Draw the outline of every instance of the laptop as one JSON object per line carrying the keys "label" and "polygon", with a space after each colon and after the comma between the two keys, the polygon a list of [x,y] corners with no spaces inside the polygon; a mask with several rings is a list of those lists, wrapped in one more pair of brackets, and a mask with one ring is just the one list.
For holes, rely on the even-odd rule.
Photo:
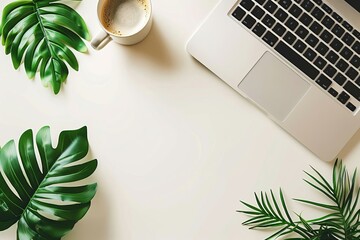
{"label": "laptop", "polygon": [[359,128],[360,122],[360,0],[222,0],[215,8],[191,37],[186,48],[189,53],[241,95],[252,102],[291,135],[321,159],[327,161],[333,160]]}

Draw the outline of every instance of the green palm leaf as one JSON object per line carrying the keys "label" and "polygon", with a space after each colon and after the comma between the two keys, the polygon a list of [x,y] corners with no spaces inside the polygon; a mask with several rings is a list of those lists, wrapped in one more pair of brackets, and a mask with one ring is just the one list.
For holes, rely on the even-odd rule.
{"label": "green palm leaf", "polygon": [[252,229],[276,228],[278,229],[275,233],[270,236],[266,238],[266,240],[277,239],[282,236],[285,236],[292,233],[296,233],[304,239],[310,239],[314,234],[314,230],[308,225],[303,223],[303,219],[299,215],[300,221],[293,221],[286,204],[282,190],[280,188],[280,203],[276,198],[273,192],[274,191],[270,191],[270,197],[265,193],[261,192],[260,197],[255,192],[255,197],[257,206],[252,205],[248,203],[241,201],[242,204],[250,210],[238,211],[239,212],[251,216],[247,221],[243,222],[244,225],[248,226]]}
{"label": "green palm leaf", "polygon": [[305,180],[308,184],[316,189],[330,199],[333,203],[329,205],[329,204],[320,203],[312,201],[300,199],[295,199],[298,201],[328,210],[331,213],[319,219],[315,219],[310,221],[313,225],[328,226],[334,227],[336,233],[340,239],[354,239],[360,237],[359,220],[360,215],[359,214],[360,210],[357,208],[360,194],[360,190],[357,186],[357,173],[356,169],[351,177],[341,161],[336,161],[333,170],[333,175],[332,184],[326,180],[320,173],[313,168],[315,175],[305,172],[313,182],[309,180]]}
{"label": "green palm leaf", "polygon": [[[0,177],[0,230],[5,230],[18,221],[17,240],[24,240],[36,239],[41,240],[51,240],[60,239],[74,227],[75,223],[81,219],[89,209],[91,200],[94,196],[96,191],[96,184],[80,185],[75,183],[90,176],[95,170],[97,166],[97,160],[83,161],[88,152],[87,127],[72,131],[64,131],[60,134],[57,147],[53,149],[52,145],[49,127],[44,127],[36,134],[36,143],[34,143],[32,130],[25,131],[20,138],[17,151],[15,141],[10,141],[0,149],[0,164],[1,168]],[[35,144],[36,144],[39,158],[36,153]]]}
{"label": "green palm leaf", "polygon": [[40,76],[44,86],[51,86],[55,94],[59,92],[62,84],[66,79],[69,72],[67,64],[77,71],[79,67],[77,60],[70,47],[80,52],[87,52],[87,47],[82,39],[90,40],[90,35],[85,22],[77,12],[68,6],[58,2],[61,0],[16,0],[6,6],[3,10],[0,29],[2,44],[5,48],[5,53],[11,55],[14,68],[17,70],[23,61],[28,78],[33,78],[38,70],[40,70]]}
{"label": "green palm leaf", "polygon": [[[266,194],[261,193],[261,199],[255,194],[257,206],[242,202],[248,210],[239,212],[249,215],[251,218],[242,224],[250,226],[251,229],[258,228],[278,228],[276,232],[266,239],[276,239],[290,235],[297,235],[297,238],[284,238],[287,239],[326,240],[360,240],[360,211],[359,207],[360,189],[357,182],[357,171],[355,170],[351,177],[342,162],[337,160],[334,165],[332,182],[326,180],[316,169],[312,168],[315,174],[305,172],[310,179],[304,181],[318,191],[330,200],[330,204],[301,199],[294,199],[300,202],[314,206],[326,210],[327,214],[318,218],[309,220],[305,220],[301,215],[297,214],[299,219],[298,221],[293,221],[290,216],[283,196],[282,191],[280,191],[280,197],[281,205],[275,198],[271,191],[272,202]],[[283,212],[287,215],[285,219]]]}

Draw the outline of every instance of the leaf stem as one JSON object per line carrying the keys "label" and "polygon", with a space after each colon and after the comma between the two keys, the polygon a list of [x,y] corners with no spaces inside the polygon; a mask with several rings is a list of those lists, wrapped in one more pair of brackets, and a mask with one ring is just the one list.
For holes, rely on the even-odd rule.
{"label": "leaf stem", "polygon": [[[34,5],[35,5],[35,10],[37,18],[39,22],[40,27],[47,45],[48,49],[50,50],[51,58],[52,59],[58,59],[57,55],[55,54],[49,39],[49,35],[48,37],[45,27],[43,23],[43,19],[41,17],[41,13],[39,12],[39,8],[40,8],[37,3],[32,0]],[[55,69],[52,70],[55,71]]]}

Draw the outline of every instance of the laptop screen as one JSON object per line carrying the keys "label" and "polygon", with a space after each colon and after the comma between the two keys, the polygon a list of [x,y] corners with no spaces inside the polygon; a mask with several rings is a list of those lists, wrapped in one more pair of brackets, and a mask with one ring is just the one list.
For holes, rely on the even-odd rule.
{"label": "laptop screen", "polygon": [[360,0],[346,0],[346,2],[347,2],[359,12],[360,12]]}

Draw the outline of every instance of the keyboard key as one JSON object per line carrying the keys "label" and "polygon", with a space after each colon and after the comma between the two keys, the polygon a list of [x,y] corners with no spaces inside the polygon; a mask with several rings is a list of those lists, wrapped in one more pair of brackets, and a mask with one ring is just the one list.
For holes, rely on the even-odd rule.
{"label": "keyboard key", "polygon": [[264,33],[266,30],[266,29],[261,23],[257,23],[253,29],[252,31],[259,37],[261,37]]}
{"label": "keyboard key", "polygon": [[264,6],[264,7],[268,12],[273,13],[275,13],[273,12],[277,9],[277,5],[272,1],[274,0],[268,0]]}
{"label": "keyboard key", "polygon": [[355,79],[355,83],[359,86],[360,86],[360,75],[357,79],[356,81]]}
{"label": "keyboard key", "polygon": [[323,3],[322,0],[314,0],[314,1],[317,5],[321,5]]}
{"label": "keyboard key", "polygon": [[262,21],[264,24],[270,28],[274,25],[275,21],[274,17],[273,19],[269,14],[266,14]]}
{"label": "keyboard key", "polygon": [[354,105],[350,102],[349,101],[346,105],[346,106],[350,111],[354,112],[356,110],[356,106]]}
{"label": "keyboard key", "polygon": [[360,60],[359,56],[355,55],[354,55],[350,61],[350,62],[355,68],[359,68],[360,66]]}
{"label": "keyboard key", "polygon": [[335,12],[334,13],[333,11],[332,16],[337,22],[341,23],[343,20],[343,18]]}
{"label": "keyboard key", "polygon": [[352,47],[353,50],[358,54],[360,54],[360,42],[358,41],[356,42],[355,43]]}
{"label": "keyboard key", "polygon": [[309,48],[305,51],[304,55],[309,61],[313,61],[314,59],[317,55],[315,51],[314,51],[310,48]]}
{"label": "keyboard key", "polygon": [[309,31],[302,26],[300,25],[298,29],[297,29],[295,33],[297,34],[295,35],[297,35],[302,39],[306,39],[304,38],[308,35]]}
{"label": "keyboard key", "polygon": [[353,54],[353,53],[349,48],[345,46],[340,53],[342,57],[343,56],[346,60],[349,60],[350,58]]}
{"label": "keyboard key", "polygon": [[244,10],[239,7],[238,6],[232,14],[232,16],[236,18],[238,21],[242,21],[240,20],[245,16],[246,12]]}
{"label": "keyboard key", "polygon": [[334,38],[330,45],[334,50],[339,51],[340,51],[340,49],[345,45],[336,38]]}
{"label": "keyboard key", "polygon": [[295,29],[299,24],[294,18],[290,17],[289,17],[285,24],[286,26],[292,30],[296,30]]}
{"label": "keyboard key", "polygon": [[251,0],[242,0],[240,3],[241,6],[245,9],[249,11],[251,10],[251,8],[256,4]]}
{"label": "keyboard key", "polygon": [[360,39],[360,32],[355,29],[353,30],[353,34],[359,41]]}
{"label": "keyboard key", "polygon": [[331,94],[329,95],[332,95],[333,97],[337,97],[338,93],[335,89],[331,88],[327,91]]}
{"label": "keyboard key", "polygon": [[324,69],[324,73],[331,78],[335,75],[336,71],[336,69],[330,65],[326,65],[328,66]]}
{"label": "keyboard key", "polygon": [[265,11],[259,7],[257,5],[252,11],[251,13],[258,19],[260,20],[263,16],[265,13]]}
{"label": "keyboard key", "polygon": [[322,19],[322,23],[326,28],[331,29],[335,23],[335,21],[328,16],[325,16],[323,20]]}
{"label": "keyboard key", "polygon": [[353,28],[347,21],[343,21],[342,26],[346,28],[344,29],[346,29],[351,32],[353,29]]}
{"label": "keyboard key", "polygon": [[278,37],[277,37],[272,33],[269,31],[267,31],[265,35],[264,35],[262,39],[269,45],[272,46],[274,46],[277,41],[278,41]]}
{"label": "keyboard key", "polygon": [[242,23],[246,26],[246,27],[250,29],[255,23],[256,21],[252,16],[248,15],[243,19]]}
{"label": "keyboard key", "polygon": [[290,14],[291,14],[296,18],[298,18],[302,12],[301,8],[300,8],[296,5],[295,4],[291,6],[289,10]]}
{"label": "keyboard key", "polygon": [[344,84],[344,89],[351,95],[356,99],[359,101],[360,101],[360,89],[354,84],[350,81],[347,81],[345,85]]}
{"label": "keyboard key", "polygon": [[315,61],[314,63],[319,69],[323,69],[324,68],[326,64],[326,60],[325,60],[320,56],[318,56]]}
{"label": "keyboard key", "polygon": [[336,64],[335,63],[339,58],[339,57],[334,51],[330,50],[330,52],[326,55],[326,59],[332,63],[332,64]]}
{"label": "keyboard key", "polygon": [[280,41],[275,48],[275,50],[294,65],[301,71],[310,78],[314,80],[320,72],[313,65],[307,61],[300,55],[293,50],[292,48],[288,47],[285,43],[280,40]]}
{"label": "keyboard key", "polygon": [[355,40],[355,38],[347,32],[346,32],[342,38],[343,41],[349,46],[353,45],[352,44]]}
{"label": "keyboard key", "polygon": [[291,0],[280,0],[279,3],[284,9],[288,9],[292,3]]}
{"label": "keyboard key", "polygon": [[312,16],[316,18],[316,19],[320,21],[323,17],[325,14],[320,8],[316,7],[315,7],[313,11],[311,13]]}
{"label": "keyboard key", "polygon": [[322,4],[321,8],[326,12],[329,14],[333,13],[332,12],[332,10],[329,6],[324,3],[325,4]]}
{"label": "keyboard key", "polygon": [[306,42],[312,47],[315,47],[316,45],[319,41],[319,40],[315,35],[311,34],[306,38]]}
{"label": "keyboard key", "polygon": [[274,33],[276,34],[280,37],[286,32],[286,28],[281,24],[280,23],[276,23],[275,27],[273,29]]}
{"label": "keyboard key", "polygon": [[316,51],[322,55],[325,55],[329,49],[329,47],[327,47],[324,43],[320,42],[320,44],[316,47]]}
{"label": "keyboard key", "polygon": [[334,79],[334,81],[340,85],[341,86],[345,83],[346,79],[346,77],[340,73],[337,73],[337,74]]}
{"label": "keyboard key", "polygon": [[317,80],[316,79],[316,83],[322,87],[323,89],[327,90],[330,86],[332,83],[332,81],[322,74],[321,74]]}
{"label": "keyboard key", "polygon": [[327,43],[329,43],[333,37],[333,36],[330,32],[325,29],[322,33],[321,32],[320,38]]}
{"label": "keyboard key", "polygon": [[300,22],[302,22],[305,26],[309,26],[310,24],[313,20],[313,18],[311,16],[304,12],[300,18]]}
{"label": "keyboard key", "polygon": [[297,51],[301,53],[305,50],[306,46],[306,44],[299,39],[298,39],[294,45],[294,47]]}
{"label": "keyboard key", "polygon": [[261,5],[263,5],[265,2],[265,0],[254,0],[257,2]]}
{"label": "keyboard key", "polygon": [[311,11],[314,6],[314,4],[309,0],[304,0],[302,4],[301,5],[302,8],[309,12]]}
{"label": "keyboard key", "polygon": [[350,97],[347,93],[343,91],[338,97],[337,99],[342,103],[345,104],[350,98]]}
{"label": "keyboard key", "polygon": [[284,37],[284,39],[288,44],[292,45],[296,39],[296,36],[290,32],[289,31],[287,32],[286,33]]}
{"label": "keyboard key", "polygon": [[351,67],[347,70],[346,75],[346,76],[353,80],[355,80],[358,74],[357,70],[356,70],[352,67]]}
{"label": "keyboard key", "polygon": [[340,25],[336,24],[333,28],[332,31],[337,37],[341,38],[345,31]]}
{"label": "keyboard key", "polygon": [[275,14],[275,16],[279,21],[284,22],[285,20],[288,16],[288,15],[283,9],[279,8]]}
{"label": "keyboard key", "polygon": [[349,66],[349,64],[342,59],[340,59],[336,65],[336,67],[342,71],[343,72],[347,71],[346,70]]}
{"label": "keyboard key", "polygon": [[311,30],[311,31],[318,35],[321,31],[322,31],[323,27],[315,21],[311,24],[310,28]]}

